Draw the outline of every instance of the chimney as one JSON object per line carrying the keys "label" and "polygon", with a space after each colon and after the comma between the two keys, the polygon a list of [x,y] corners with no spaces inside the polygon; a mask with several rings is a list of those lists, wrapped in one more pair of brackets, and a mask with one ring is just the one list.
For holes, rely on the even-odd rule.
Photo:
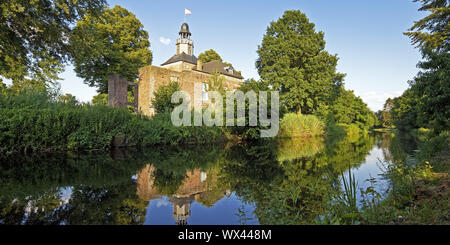
{"label": "chimney", "polygon": [[197,61],[197,70],[202,71],[202,67],[203,65],[201,60],[199,58]]}

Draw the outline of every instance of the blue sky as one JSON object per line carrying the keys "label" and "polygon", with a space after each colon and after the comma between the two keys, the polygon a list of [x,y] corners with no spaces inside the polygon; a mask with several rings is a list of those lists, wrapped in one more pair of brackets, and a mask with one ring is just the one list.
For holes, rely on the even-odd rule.
{"label": "blue sky", "polygon": [[[413,78],[418,70],[415,66],[421,57],[419,51],[412,46],[409,39],[402,34],[417,20],[426,15],[417,11],[420,5],[409,0],[380,0],[376,1],[360,0],[310,0],[244,1],[230,0],[226,1],[212,0],[171,1],[109,0],[110,6],[119,5],[126,8],[135,14],[149,33],[153,58],[153,65],[160,65],[175,53],[175,41],[184,18],[184,8],[191,9],[192,15],[185,17],[191,29],[195,56],[208,49],[215,49],[225,61],[232,63],[236,69],[241,70],[245,78],[259,78],[255,68],[256,52],[268,25],[282,16],[285,10],[298,9],[305,13],[311,21],[316,24],[316,29],[325,32],[326,50],[340,58],[338,71],[347,74],[345,81],[346,88],[353,90],[374,110],[380,110],[386,98],[398,96],[408,87],[407,81]],[[74,75],[73,67],[69,66],[62,75],[61,88],[64,93],[70,93],[83,101],[89,101],[96,94],[95,89],[83,84],[82,80]]]}

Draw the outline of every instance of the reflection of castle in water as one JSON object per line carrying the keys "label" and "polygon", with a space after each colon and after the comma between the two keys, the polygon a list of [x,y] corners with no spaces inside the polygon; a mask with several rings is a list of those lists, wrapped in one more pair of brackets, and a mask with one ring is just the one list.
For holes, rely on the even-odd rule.
{"label": "reflection of castle in water", "polygon": [[[216,186],[217,176],[212,173],[204,172],[198,169],[186,172],[186,177],[181,185],[175,193],[171,196],[169,200],[172,204],[173,208],[173,217],[177,224],[186,225],[188,219],[191,215],[190,206],[194,200],[201,203],[206,206],[211,206],[225,196],[230,196],[232,191],[213,191]],[[155,178],[155,174],[157,170],[153,165],[147,164],[137,175],[137,194],[141,200],[150,201],[166,195],[165,193],[160,193],[154,184]]]}

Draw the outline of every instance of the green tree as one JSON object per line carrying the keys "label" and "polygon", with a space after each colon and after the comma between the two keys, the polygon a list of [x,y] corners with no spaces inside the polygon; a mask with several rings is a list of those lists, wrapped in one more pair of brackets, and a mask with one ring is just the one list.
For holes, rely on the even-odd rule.
{"label": "green tree", "polygon": [[175,106],[176,105],[171,103],[171,97],[175,92],[180,90],[180,86],[178,82],[173,82],[173,81],[169,83],[169,84],[161,86],[156,90],[154,94],[154,98],[152,100],[152,104],[154,107],[157,113],[171,112]]}
{"label": "green tree", "polygon": [[429,15],[415,23],[405,35],[410,37],[413,44],[417,44],[422,53],[423,61],[419,62],[418,67],[422,69],[416,76],[413,81],[409,81],[410,87],[401,97],[394,99],[394,106],[392,113],[394,124],[401,129],[424,127],[432,128],[436,133],[450,128],[450,66],[450,56],[449,52],[450,48],[449,34],[450,28],[450,11],[449,2],[444,0],[420,0],[422,6],[418,11],[431,11]]}
{"label": "green tree", "polygon": [[450,129],[450,55],[448,47],[446,47],[447,52],[434,52],[427,48],[422,51],[424,56],[425,61],[419,62],[418,67],[422,69],[415,78],[411,88],[415,93],[419,100],[418,107],[416,108],[418,111],[417,120],[419,125],[434,129],[438,132],[446,129]]}
{"label": "green tree", "polygon": [[354,124],[363,130],[367,130],[375,125],[376,119],[375,115],[368,107],[359,96],[354,95],[353,91],[343,89],[342,87],[338,97],[334,100],[330,109],[334,116],[335,123],[345,124],[349,125]]}
{"label": "green tree", "polygon": [[99,16],[88,14],[78,21],[71,37],[70,42],[72,46],[72,54],[76,73],[79,77],[83,78],[86,84],[98,87],[98,93],[107,93],[108,78],[112,75],[116,74],[131,81],[135,81],[138,77],[138,69],[146,65],[150,65],[152,61],[152,53],[149,49],[150,45],[148,33],[143,28],[143,26],[136,16],[127,10],[117,5],[111,9],[107,9]]}
{"label": "green tree", "polygon": [[92,100],[92,104],[95,105],[108,105],[108,94],[99,94],[95,96],[94,96]]}
{"label": "green tree", "polygon": [[450,2],[447,0],[414,0],[414,2],[418,2],[422,3],[422,7],[418,11],[427,11],[431,12],[429,15],[414,23],[414,25],[406,32],[404,34],[410,37],[413,44],[419,47],[427,47],[433,50],[437,51],[442,50],[442,48],[449,45],[450,21]]}
{"label": "green tree", "polygon": [[378,117],[380,124],[380,126],[386,128],[390,128],[392,125],[392,120],[391,111],[394,105],[393,103],[393,99],[389,98],[388,98],[385,103],[383,107],[383,110],[380,110],[378,113]]}
{"label": "green tree", "polygon": [[337,56],[329,54],[325,49],[324,32],[315,32],[315,25],[308,20],[307,16],[298,10],[290,10],[285,12],[283,16],[276,21],[271,23],[267,30],[262,42],[257,51],[259,56],[256,62],[256,66],[261,78],[280,91],[281,98],[288,110],[305,113],[312,113],[322,105],[326,104],[335,86],[341,86],[344,75],[336,72],[336,67],[338,60]]}
{"label": "green tree", "polygon": [[69,54],[69,45],[67,39],[71,31],[71,27],[77,20],[88,12],[93,16],[103,9],[106,4],[106,0],[45,0],[35,1],[9,0],[0,2],[0,76],[11,80],[15,83],[21,81],[26,78],[43,83],[58,79],[58,75],[63,69],[63,64],[68,60]]}
{"label": "green tree", "polygon": [[400,97],[394,98],[393,103],[393,107],[391,111],[392,120],[394,125],[399,129],[403,131],[418,127],[417,120],[417,104],[419,103],[419,99],[414,90],[408,88]]}
{"label": "green tree", "polygon": [[65,95],[60,95],[58,98],[59,101],[66,104],[70,104],[74,105],[78,103],[79,103],[75,96],[71,95],[73,94],[66,93]]}
{"label": "green tree", "polygon": [[211,49],[209,50],[207,50],[199,55],[198,58],[199,59],[204,63],[206,63],[217,60],[222,61],[222,59],[221,57],[215,50]]}

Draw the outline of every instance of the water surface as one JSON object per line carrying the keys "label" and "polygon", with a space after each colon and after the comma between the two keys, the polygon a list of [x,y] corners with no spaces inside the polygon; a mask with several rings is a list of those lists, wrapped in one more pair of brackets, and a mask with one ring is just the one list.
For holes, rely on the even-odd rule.
{"label": "water surface", "polygon": [[[83,224],[165,224],[313,224],[318,217],[327,213],[327,204],[342,190],[342,177],[347,178],[349,171],[354,174],[358,182],[358,188],[365,189],[371,184],[366,179],[376,178],[375,189],[384,194],[390,185],[382,176],[384,163],[405,157],[404,143],[398,143],[388,135],[378,134],[336,139],[324,139],[265,141],[251,144],[229,145],[209,145],[186,148],[153,148],[138,150],[117,150],[110,153],[64,153],[41,156],[24,156],[0,160],[0,224],[55,224],[60,225]],[[414,143],[409,143],[406,151],[414,149]]]}

